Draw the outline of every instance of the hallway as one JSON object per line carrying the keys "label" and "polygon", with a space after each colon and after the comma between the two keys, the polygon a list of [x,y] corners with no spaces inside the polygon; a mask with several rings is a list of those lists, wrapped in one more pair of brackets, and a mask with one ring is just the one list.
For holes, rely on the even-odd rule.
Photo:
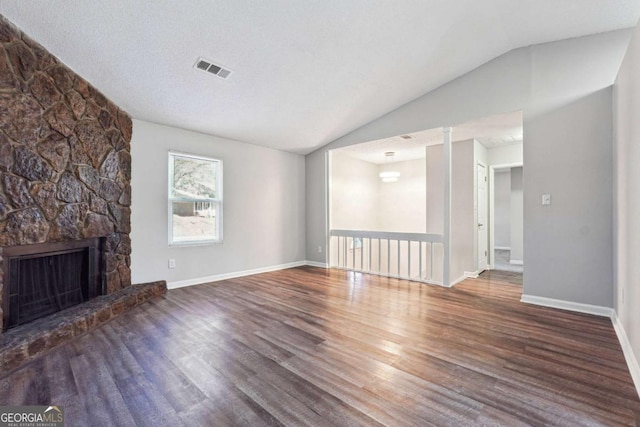
{"label": "hallway", "polygon": [[511,264],[510,261],[510,251],[506,250],[496,249],[495,252],[493,268],[494,270],[514,272],[523,273],[523,265]]}

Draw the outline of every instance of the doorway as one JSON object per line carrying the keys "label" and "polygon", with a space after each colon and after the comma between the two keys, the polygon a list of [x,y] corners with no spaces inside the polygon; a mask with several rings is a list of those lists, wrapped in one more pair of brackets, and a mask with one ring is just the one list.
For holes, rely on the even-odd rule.
{"label": "doorway", "polygon": [[523,169],[522,164],[511,164],[509,165],[495,165],[490,168],[490,177],[491,185],[490,197],[492,210],[490,233],[490,250],[492,261],[492,268],[498,270],[522,273],[524,268],[523,258]]}

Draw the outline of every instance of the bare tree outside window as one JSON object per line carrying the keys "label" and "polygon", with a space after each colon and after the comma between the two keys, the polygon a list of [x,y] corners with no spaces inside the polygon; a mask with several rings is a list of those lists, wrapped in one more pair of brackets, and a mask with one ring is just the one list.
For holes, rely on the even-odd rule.
{"label": "bare tree outside window", "polygon": [[222,187],[221,183],[222,173],[222,164],[220,160],[172,152],[169,156],[169,243],[174,245],[187,244],[198,244],[210,242],[220,242],[222,238]]}

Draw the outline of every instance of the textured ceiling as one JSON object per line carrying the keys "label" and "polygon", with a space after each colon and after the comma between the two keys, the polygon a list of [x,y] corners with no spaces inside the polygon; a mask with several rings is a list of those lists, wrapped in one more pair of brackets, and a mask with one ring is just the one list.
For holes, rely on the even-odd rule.
{"label": "textured ceiling", "polygon": [[[393,162],[397,162],[425,158],[425,146],[442,144],[443,138],[442,127],[408,134],[412,139],[404,139],[400,136],[396,136],[332,150],[357,159],[376,164],[390,163],[385,157],[384,152],[394,151]],[[509,113],[482,118],[452,127],[451,137],[454,142],[475,139],[489,149],[501,146],[523,142],[522,112]]]}
{"label": "textured ceiling", "polygon": [[[243,0],[172,0],[46,1],[0,0],[0,12],[84,77],[135,118],[193,130],[298,153],[306,153],[337,138],[512,49],[534,44],[634,26],[640,15],[639,0],[405,0],[401,2],[382,0],[253,1]],[[200,56],[233,70],[227,81],[192,68]]]}

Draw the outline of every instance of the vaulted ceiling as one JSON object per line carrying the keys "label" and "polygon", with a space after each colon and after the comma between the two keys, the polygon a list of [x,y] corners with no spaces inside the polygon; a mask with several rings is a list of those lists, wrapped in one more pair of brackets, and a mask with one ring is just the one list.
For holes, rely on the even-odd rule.
{"label": "vaulted ceiling", "polygon": [[[396,136],[338,148],[336,151],[354,158],[375,164],[383,164],[424,158],[426,154],[425,147],[434,145],[443,144],[443,128],[435,128],[408,134]],[[488,149],[514,144],[523,144],[523,119],[521,111],[517,111],[493,116],[485,117],[453,126],[451,130],[451,137],[453,142],[475,139]],[[388,159],[384,154],[389,151],[394,152],[393,160]]]}
{"label": "vaulted ceiling", "polygon": [[[48,1],[0,0],[0,12],[136,118],[299,153],[307,153],[434,89],[517,47],[635,26],[640,15],[639,0],[401,0],[272,0],[200,0],[180,1],[170,0]],[[233,71],[226,80],[193,68],[200,56]]]}

